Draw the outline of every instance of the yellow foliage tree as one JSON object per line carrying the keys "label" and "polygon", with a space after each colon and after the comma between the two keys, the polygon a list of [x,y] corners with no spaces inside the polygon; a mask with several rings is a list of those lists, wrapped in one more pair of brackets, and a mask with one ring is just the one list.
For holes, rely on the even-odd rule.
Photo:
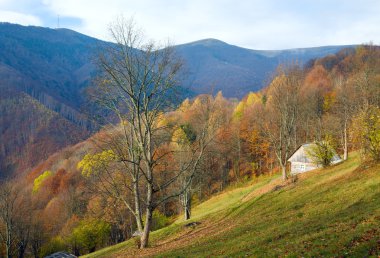
{"label": "yellow foliage tree", "polygon": [[180,127],[179,127],[173,132],[172,141],[176,146],[180,147],[185,146],[189,144],[190,144],[190,142],[184,130]]}
{"label": "yellow foliage tree", "polygon": [[93,173],[97,173],[111,162],[116,160],[117,156],[115,154],[112,150],[105,150],[101,152],[94,154],[86,154],[82,160],[78,163],[77,168],[82,171],[82,175],[88,177]]}
{"label": "yellow foliage tree", "polygon": [[355,138],[355,142],[361,147],[364,157],[371,159],[378,162],[380,161],[380,108],[375,106],[371,106],[366,110],[362,111],[354,117],[353,122],[353,134]]}
{"label": "yellow foliage tree", "polygon": [[251,106],[256,103],[261,102],[262,97],[260,93],[256,93],[250,92],[248,95],[246,103],[247,106]]}
{"label": "yellow foliage tree", "polygon": [[182,103],[179,108],[179,110],[182,110],[180,111],[185,112],[191,108],[191,104],[189,99],[187,97]]}
{"label": "yellow foliage tree", "polygon": [[245,107],[245,104],[242,100],[236,107],[234,111],[234,118],[240,119],[243,115]]}
{"label": "yellow foliage tree", "polygon": [[167,127],[169,123],[169,122],[164,113],[160,112],[160,113],[157,120],[156,124],[156,128],[160,129],[161,128]]}
{"label": "yellow foliage tree", "polygon": [[40,188],[43,183],[48,177],[52,176],[52,172],[48,170],[46,171],[39,176],[34,180],[33,189],[33,193],[34,193],[38,192]]}

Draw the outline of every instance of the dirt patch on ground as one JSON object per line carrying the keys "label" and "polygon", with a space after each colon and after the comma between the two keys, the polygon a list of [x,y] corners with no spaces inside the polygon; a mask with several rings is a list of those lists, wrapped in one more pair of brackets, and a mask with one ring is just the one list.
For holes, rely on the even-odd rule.
{"label": "dirt patch on ground", "polygon": [[170,237],[152,244],[152,246],[148,248],[142,250],[135,248],[129,248],[125,250],[122,250],[114,254],[112,257],[151,257],[158,254],[166,252],[166,251],[178,249],[186,246],[193,245],[197,245],[197,242],[204,238],[221,234],[226,231],[234,227],[236,225],[232,221],[225,219],[218,221],[203,221],[195,227],[183,227],[182,231]]}
{"label": "dirt patch on ground", "polygon": [[290,184],[292,182],[290,181],[284,181],[280,178],[275,178],[277,179],[274,179],[267,184],[254,190],[250,193],[245,196],[242,200],[244,202],[248,201],[256,197],[260,196],[269,192],[275,191],[280,189]]}
{"label": "dirt patch on ground", "polygon": [[[184,227],[180,232],[162,240],[154,243],[149,248],[142,250],[135,248],[131,249],[131,248],[126,249],[114,254],[113,257],[151,257],[164,252],[171,250],[179,249],[191,245],[197,245],[204,238],[213,237],[221,234],[235,227],[237,223],[229,219],[223,219],[218,221],[204,220],[192,227]],[[291,180],[285,182],[280,178],[273,180],[268,184],[253,191],[244,197],[241,201],[245,202],[253,198],[269,192],[277,190],[292,184]]]}
{"label": "dirt patch on ground", "polygon": [[[282,178],[278,178],[274,179],[267,184],[263,186],[256,189],[244,197],[242,200],[244,202],[248,201],[254,198],[270,192],[276,191],[293,184],[299,181],[302,181],[307,179],[310,177],[314,177],[317,173],[320,174],[324,174],[327,172],[321,169],[316,170],[291,176],[285,181],[284,182]],[[337,174],[339,175],[330,176],[330,180],[335,180],[336,178],[340,178],[345,176],[347,175],[343,175]]]}

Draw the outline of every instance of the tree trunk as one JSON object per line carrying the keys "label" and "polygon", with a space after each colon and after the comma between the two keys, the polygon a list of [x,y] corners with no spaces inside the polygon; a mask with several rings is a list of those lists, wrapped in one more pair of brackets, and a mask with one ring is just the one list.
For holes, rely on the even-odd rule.
{"label": "tree trunk", "polygon": [[287,180],[286,165],[281,165],[282,174],[282,178],[284,181]]}
{"label": "tree trunk", "polygon": [[223,166],[222,169],[222,190],[226,188],[228,181],[229,165],[227,161]]}
{"label": "tree trunk", "polygon": [[18,258],[24,258],[27,245],[26,243],[20,243],[18,249]]}
{"label": "tree trunk", "polygon": [[137,227],[138,231],[142,232],[143,230],[142,222],[142,218],[140,202],[140,194],[138,188],[138,182],[136,183],[134,183],[133,190],[135,205],[135,215]]}
{"label": "tree trunk", "polygon": [[183,195],[183,200],[184,214],[185,220],[189,220],[191,216],[191,194],[189,189],[186,189],[186,190]]}
{"label": "tree trunk", "polygon": [[74,255],[79,257],[80,256],[80,252],[78,246],[77,247],[76,242],[73,249],[74,253]]}
{"label": "tree trunk", "polygon": [[89,249],[89,253],[91,253],[95,252],[96,248],[96,246],[94,246]]}
{"label": "tree trunk", "polygon": [[344,158],[342,159],[347,160],[348,156],[348,141],[347,137],[348,139],[347,134],[347,121],[345,121],[344,126]]}
{"label": "tree trunk", "polygon": [[146,215],[144,228],[141,237],[141,241],[140,248],[142,249],[147,247],[148,245],[150,230],[152,221],[153,211],[154,209],[152,203],[153,205],[153,188],[152,184],[148,183],[147,187],[146,208]]}
{"label": "tree trunk", "polygon": [[189,220],[191,216],[191,210],[190,205],[191,201],[189,201],[187,205],[185,207],[185,220]]}
{"label": "tree trunk", "polygon": [[152,221],[152,209],[148,207],[146,210],[146,216],[144,228],[143,233],[141,237],[141,243],[140,248],[142,249],[147,247],[148,245],[150,230],[151,225]]}
{"label": "tree trunk", "polygon": [[7,258],[11,258],[11,231],[9,223],[7,226],[6,224],[6,256]]}
{"label": "tree trunk", "polygon": [[40,240],[37,240],[33,241],[31,245],[32,247],[32,253],[34,257],[35,258],[39,258],[39,253],[41,245],[39,241]]}

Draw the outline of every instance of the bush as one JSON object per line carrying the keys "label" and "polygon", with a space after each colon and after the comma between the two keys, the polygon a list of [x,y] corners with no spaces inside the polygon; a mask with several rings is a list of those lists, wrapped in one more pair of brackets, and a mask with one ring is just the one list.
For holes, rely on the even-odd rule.
{"label": "bush", "polygon": [[43,246],[42,246],[40,254],[42,258],[43,257],[44,257],[54,253],[57,252],[66,250],[66,247],[61,237],[53,237],[48,243]]}
{"label": "bush", "polygon": [[334,149],[331,144],[329,139],[325,139],[327,140],[318,141],[313,144],[310,145],[306,150],[306,152],[307,156],[311,159],[313,163],[317,164],[319,166],[326,167],[330,166],[336,153]]}
{"label": "bush", "polygon": [[371,106],[368,109],[364,110],[354,117],[353,122],[353,132],[355,141],[359,146],[362,150],[363,156],[367,159],[371,159],[377,162],[380,162],[380,111],[379,107]]}
{"label": "bush", "polygon": [[[171,218],[167,217],[163,214],[157,210],[154,210],[152,218],[151,231],[154,231],[162,228],[165,227],[171,223]],[[145,216],[144,214],[143,221],[145,221]]]}
{"label": "bush", "polygon": [[91,218],[89,219],[84,219],[80,221],[78,225],[74,228],[72,233],[66,241],[74,243],[80,248],[78,249],[84,249],[91,253],[95,251],[97,247],[102,246],[108,238],[110,231],[110,225],[103,221],[96,219]]}

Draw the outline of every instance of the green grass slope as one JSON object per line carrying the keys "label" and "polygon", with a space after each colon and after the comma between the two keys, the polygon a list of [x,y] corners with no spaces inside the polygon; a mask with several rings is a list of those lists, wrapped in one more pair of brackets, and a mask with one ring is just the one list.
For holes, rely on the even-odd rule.
{"label": "green grass slope", "polygon": [[150,249],[138,250],[132,240],[101,250],[87,257],[135,257],[142,256],[165,257],[270,257],[282,256],[297,257],[335,256],[342,257],[377,257],[380,253],[380,165],[368,166],[359,166],[360,160],[357,154],[353,154],[349,160],[332,168],[305,173],[294,183],[283,184],[277,176],[260,178],[251,185],[226,192],[210,199],[194,208],[192,221],[197,221],[201,223],[193,227],[187,227],[180,217],[173,225],[151,233]]}

